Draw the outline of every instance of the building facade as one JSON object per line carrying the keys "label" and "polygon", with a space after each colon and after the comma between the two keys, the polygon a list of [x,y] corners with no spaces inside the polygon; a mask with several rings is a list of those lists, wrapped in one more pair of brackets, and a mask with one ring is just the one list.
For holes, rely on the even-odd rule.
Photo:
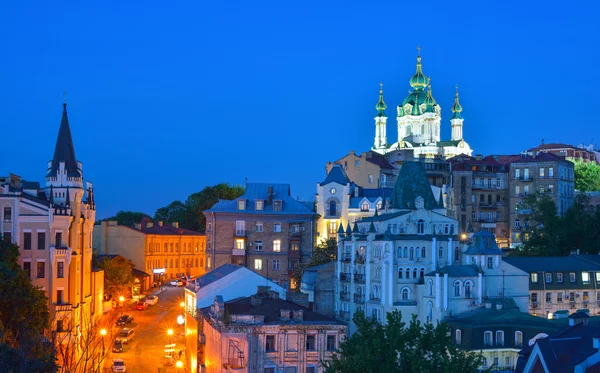
{"label": "building facade", "polygon": [[590,144],[591,145],[586,146],[583,144],[576,146],[559,143],[540,144],[540,146],[527,150],[532,153],[539,152],[550,153],[564,158],[572,162],[578,161],[599,163],[600,159],[598,152],[594,150],[594,146]]}
{"label": "building facade", "polygon": [[41,287],[47,294],[53,332],[60,343],[77,343],[78,338],[88,332],[102,314],[104,272],[92,268],[92,234],[95,218],[94,190],[91,183],[84,180],[81,163],[76,158],[65,102],[53,158],[47,163],[45,187],[41,187],[38,182],[26,182],[14,174],[0,179],[0,206],[2,213],[1,231],[3,239],[11,241],[20,247],[19,263],[28,274],[34,286]]}
{"label": "building facade", "polygon": [[561,157],[548,153],[525,153],[515,156],[498,156],[499,161],[509,165],[509,172],[508,176],[510,189],[509,193],[510,219],[510,244],[512,248],[520,245],[523,237],[529,227],[529,217],[531,211],[526,204],[526,198],[536,192],[546,193],[556,204],[559,216],[563,215],[573,204],[575,195],[574,164]]}
{"label": "building facade", "polygon": [[294,303],[277,298],[277,293],[269,292],[267,287],[251,297],[225,302],[219,296],[215,296],[214,306],[200,310],[201,317],[199,334],[201,342],[199,348],[199,364],[206,373],[227,372],[232,371],[252,373],[274,373],[278,372],[295,373],[301,372],[310,373],[320,373],[324,371],[323,362],[329,361],[347,334],[347,325],[334,319],[321,315]]}
{"label": "building facade", "polygon": [[483,157],[479,155],[472,157],[460,155],[449,160],[452,175],[450,191],[451,198],[448,207],[451,211],[450,215],[454,216],[459,220],[461,232],[465,232],[485,230],[495,235],[497,243],[500,247],[510,247],[509,208],[509,199],[508,166],[499,162],[494,156]]}
{"label": "building facade", "polygon": [[597,260],[596,255],[572,255],[568,257],[506,257],[505,261],[529,274],[529,298],[528,313],[548,318],[553,318],[571,314],[579,310],[586,310],[592,315],[600,315],[600,264]]}
{"label": "building facade", "polygon": [[148,218],[132,227],[120,225],[115,221],[104,221],[94,227],[94,248],[100,255],[120,255],[132,261],[136,268],[151,275],[151,283],[159,283],[174,278],[178,278],[182,276],[202,276],[205,272],[205,235],[198,232],[179,227],[177,222],[166,224],[162,221],[151,222]]}
{"label": "building facade", "polygon": [[451,140],[441,141],[441,107],[433,97],[429,78],[425,76],[422,70],[421,58],[420,53],[417,58],[416,74],[408,81],[413,89],[397,108],[397,118],[398,141],[394,143],[388,143],[387,132],[387,116],[385,111],[387,106],[384,100],[382,84],[380,85],[379,100],[376,106],[377,113],[375,117],[375,138],[372,150],[379,153],[384,154],[396,150],[405,149],[412,152],[412,157],[417,158],[423,156],[428,158],[440,155],[447,158],[462,154],[471,155],[472,151],[470,147],[463,139],[463,128],[462,107],[459,102],[458,87],[456,91],[454,104],[451,109],[453,114],[450,120],[451,128]]}
{"label": "building facade", "polygon": [[[336,311],[343,320],[350,321],[356,311],[361,311],[378,320],[385,322],[385,313],[398,309],[405,315],[416,314],[421,322],[440,322],[444,317],[480,307],[484,299],[511,295],[515,299],[518,307],[527,308],[526,273],[501,261],[502,253],[498,248],[493,235],[485,231],[479,232],[469,239],[466,234],[459,234],[459,221],[444,214],[446,210],[436,201],[421,164],[407,162],[402,167],[392,195],[390,209],[381,213],[358,220],[351,229],[339,227],[338,255],[336,270],[337,285],[336,292]],[[511,276],[511,282],[503,282],[505,274]]]}
{"label": "building facade", "polygon": [[206,266],[208,270],[226,264],[234,264],[244,266],[286,287],[295,288],[300,285],[291,283],[293,271],[299,263],[307,262],[312,254],[315,240],[315,224],[317,216],[310,205],[299,201],[291,197],[289,184],[248,183],[244,195],[232,201],[221,200],[204,213],[207,223],[206,235],[207,251]]}

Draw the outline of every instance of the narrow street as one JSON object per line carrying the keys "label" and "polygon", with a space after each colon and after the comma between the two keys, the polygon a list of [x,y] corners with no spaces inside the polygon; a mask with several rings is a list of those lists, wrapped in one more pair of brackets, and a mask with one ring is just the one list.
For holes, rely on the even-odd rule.
{"label": "narrow street", "polygon": [[[184,291],[182,287],[178,288],[165,284],[163,292],[155,292],[159,299],[158,304],[148,307],[145,311],[135,310],[135,303],[126,304],[123,310],[123,314],[128,314],[134,317],[133,323],[126,326],[135,330],[135,336],[132,342],[123,345],[123,353],[112,353],[113,342],[119,332],[123,328],[114,324],[106,337],[105,346],[107,353],[104,367],[106,372],[110,372],[113,359],[120,358],[125,361],[128,373],[167,372],[175,372],[179,371],[174,365],[166,366],[166,370],[158,370],[165,365],[165,344],[176,344],[174,357],[176,361],[179,349],[184,349],[184,326],[177,324],[177,316],[182,314],[180,303],[183,299]],[[168,336],[168,329],[173,329],[173,336]],[[121,314],[120,309],[116,308],[117,318]]]}

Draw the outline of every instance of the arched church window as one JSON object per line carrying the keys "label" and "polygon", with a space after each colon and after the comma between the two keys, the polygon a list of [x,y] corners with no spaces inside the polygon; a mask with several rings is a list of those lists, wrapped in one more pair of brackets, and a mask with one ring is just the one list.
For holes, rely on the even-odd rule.
{"label": "arched church window", "polygon": [[449,233],[449,226],[447,223],[444,227],[444,234],[448,235]]}
{"label": "arched church window", "polygon": [[420,234],[424,234],[424,222],[421,218],[417,223],[417,233]]}
{"label": "arched church window", "polygon": [[426,257],[426,247],[422,247],[421,250],[421,257],[424,258]]}
{"label": "arched church window", "polygon": [[330,201],[329,206],[329,215],[332,216],[337,216],[337,206],[336,201]]}
{"label": "arched church window", "polygon": [[454,288],[455,296],[460,296],[461,292],[461,282],[457,280],[457,281],[454,282]]}
{"label": "arched church window", "polygon": [[403,251],[404,253],[403,257],[406,258],[408,258],[408,248],[409,247],[405,246]]}
{"label": "arched church window", "polygon": [[403,268],[400,267],[398,270],[398,278],[401,279],[403,278]]}
{"label": "arched church window", "polygon": [[424,277],[424,273],[425,269],[423,268],[421,268],[420,271],[420,278],[423,278]]}
{"label": "arched church window", "polygon": [[404,301],[406,301],[410,299],[410,292],[409,288],[406,288],[406,287],[402,289],[401,294],[401,299]]}
{"label": "arched church window", "polygon": [[413,271],[413,278],[417,278],[418,272],[417,268],[414,268]]}
{"label": "arched church window", "polygon": [[410,260],[414,260],[414,249],[412,246],[410,249]]}
{"label": "arched church window", "polygon": [[405,272],[406,278],[406,279],[410,279],[410,268],[407,268]]}
{"label": "arched church window", "polygon": [[465,284],[465,298],[471,298],[471,292],[473,285],[474,284],[470,281],[466,281]]}

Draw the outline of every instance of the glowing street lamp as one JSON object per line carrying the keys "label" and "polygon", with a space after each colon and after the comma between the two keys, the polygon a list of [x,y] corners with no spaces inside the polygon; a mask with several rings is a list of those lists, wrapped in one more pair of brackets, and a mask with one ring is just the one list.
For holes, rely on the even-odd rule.
{"label": "glowing street lamp", "polygon": [[121,304],[121,317],[123,314],[123,303],[125,300],[124,296],[120,296],[119,299],[119,300]]}
{"label": "glowing street lamp", "polygon": [[107,334],[107,330],[104,328],[103,327],[100,331],[100,335],[102,336],[102,352],[104,355],[105,351],[105,347],[104,338]]}
{"label": "glowing street lamp", "polygon": [[181,303],[179,304],[181,308],[184,308],[185,307],[185,303],[182,301],[183,302],[179,302]]}
{"label": "glowing street lamp", "polygon": [[174,333],[173,329],[169,328],[167,331],[167,335],[170,336],[172,336]]}
{"label": "glowing street lamp", "polygon": [[175,364],[178,369],[179,369],[183,368],[183,364],[184,365],[182,361],[180,360],[176,361],[176,364]]}

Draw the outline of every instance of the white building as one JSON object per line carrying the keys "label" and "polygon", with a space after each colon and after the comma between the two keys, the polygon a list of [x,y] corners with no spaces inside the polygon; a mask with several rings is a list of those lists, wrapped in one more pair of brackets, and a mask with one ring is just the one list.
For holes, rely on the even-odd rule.
{"label": "white building", "polygon": [[379,100],[376,106],[378,112],[375,118],[375,125],[376,129],[373,150],[379,153],[384,154],[399,150],[412,150],[414,158],[423,156],[430,158],[439,155],[449,158],[461,154],[471,155],[472,151],[470,147],[463,139],[463,119],[461,113],[463,109],[459,102],[458,86],[455,95],[455,100],[452,109],[453,116],[450,120],[451,128],[451,139],[447,141],[441,141],[440,133],[441,121],[441,108],[432,95],[430,79],[423,74],[420,53],[417,58],[416,72],[410,80],[410,84],[413,89],[397,108],[398,141],[389,145],[387,137],[387,116],[385,112],[387,107],[383,98],[383,92],[381,84]]}
{"label": "white building", "polygon": [[445,215],[445,209],[436,201],[421,163],[405,162],[402,167],[392,194],[389,208],[372,216],[357,220],[352,230],[339,227],[338,255],[337,264],[336,311],[343,320],[350,321],[356,311],[360,311],[381,321],[385,321],[385,314],[393,310],[400,310],[406,318],[415,313],[422,322],[441,321],[445,316],[475,309],[481,306],[485,299],[506,296],[512,297],[523,312],[527,309],[528,289],[528,274],[502,261],[502,253],[498,248],[492,234],[480,231],[470,239],[465,235],[459,238],[457,220]]}

